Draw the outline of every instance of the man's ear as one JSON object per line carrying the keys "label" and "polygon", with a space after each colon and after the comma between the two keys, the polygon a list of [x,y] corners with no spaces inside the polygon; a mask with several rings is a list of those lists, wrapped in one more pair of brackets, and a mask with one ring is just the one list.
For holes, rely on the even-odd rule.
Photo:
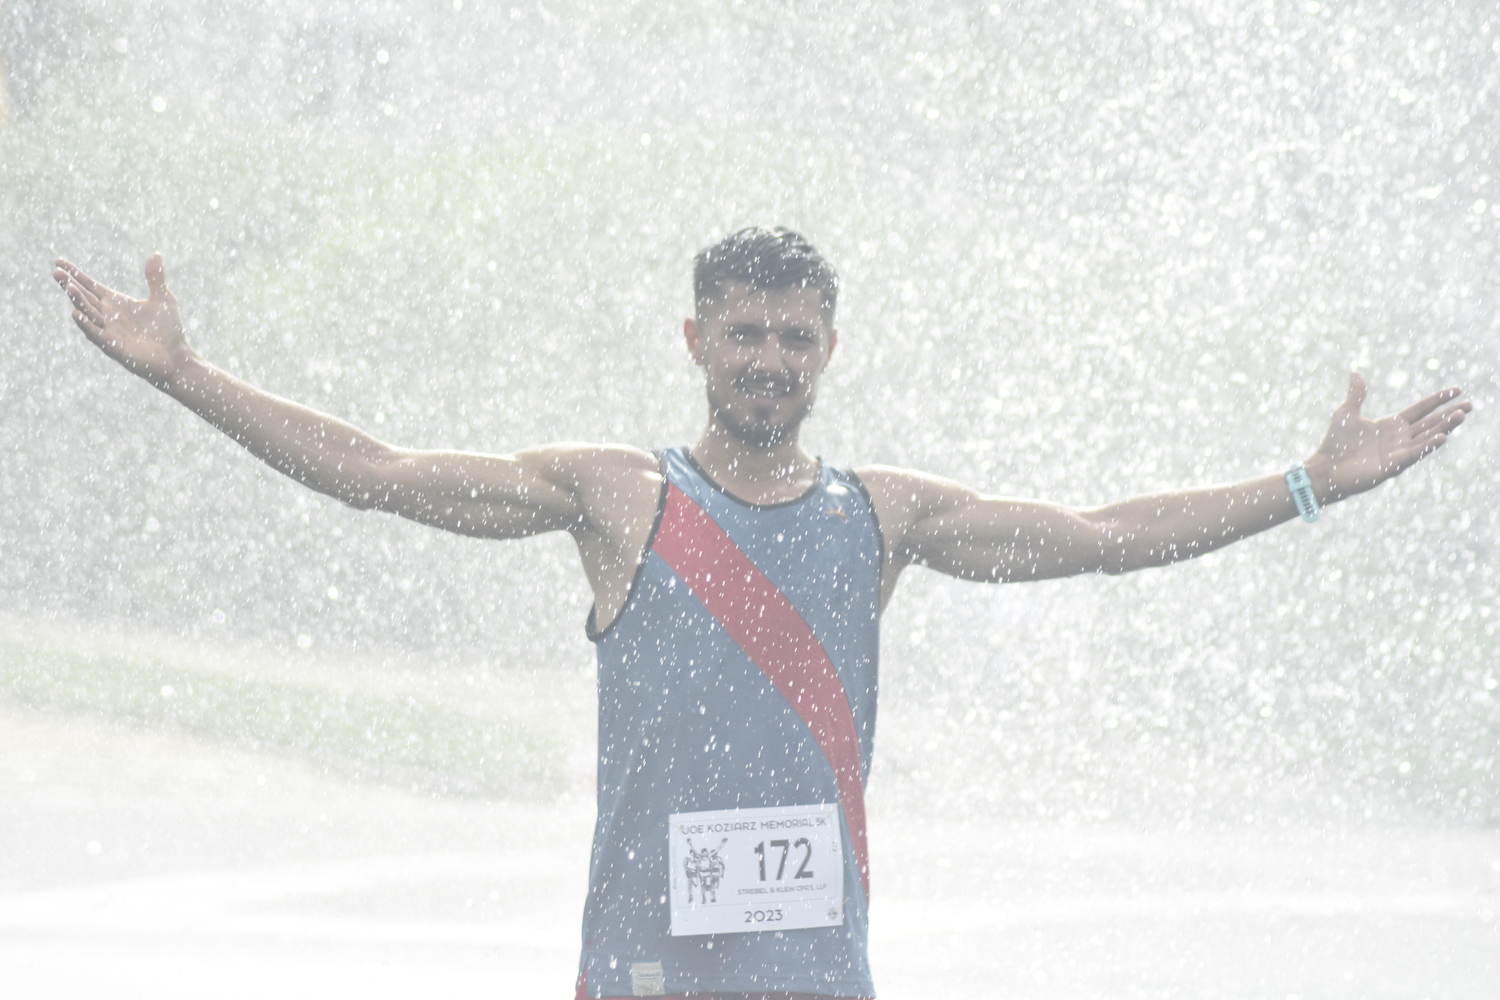
{"label": "man's ear", "polygon": [[838,343],[838,331],[836,327],[831,329],[831,336],[824,363],[823,370],[825,370],[831,360]]}
{"label": "man's ear", "polygon": [[684,320],[684,339],[690,355],[697,366],[703,366],[704,362],[702,351],[703,347],[700,326],[695,318],[690,317]]}

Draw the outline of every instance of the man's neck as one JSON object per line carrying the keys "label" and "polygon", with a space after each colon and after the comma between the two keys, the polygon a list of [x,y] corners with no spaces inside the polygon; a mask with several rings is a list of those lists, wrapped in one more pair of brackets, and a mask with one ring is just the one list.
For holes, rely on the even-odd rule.
{"label": "man's neck", "polygon": [[765,446],[750,445],[731,435],[711,419],[691,452],[694,460],[719,486],[741,500],[757,504],[776,503],[796,499],[810,487],[818,473],[818,461],[802,451],[795,435],[786,440]]}

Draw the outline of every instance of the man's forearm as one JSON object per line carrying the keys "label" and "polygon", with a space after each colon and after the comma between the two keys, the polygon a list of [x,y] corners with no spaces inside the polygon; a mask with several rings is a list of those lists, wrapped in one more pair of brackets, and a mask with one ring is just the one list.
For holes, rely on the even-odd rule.
{"label": "man's forearm", "polygon": [[344,421],[257,388],[212,365],[195,353],[188,353],[167,377],[152,380],[157,386],[278,471],[311,488],[355,506],[370,506],[374,484],[371,470],[377,462],[392,457],[394,449]]}
{"label": "man's forearm", "polygon": [[[1136,497],[1081,512],[1082,516],[1106,534],[1101,549],[1108,563],[1100,568],[1106,572],[1119,572],[1164,565],[1201,555],[1297,517],[1298,511],[1283,473],[1274,473],[1237,483]],[[1316,457],[1306,464],[1319,504],[1334,502],[1326,470]]]}

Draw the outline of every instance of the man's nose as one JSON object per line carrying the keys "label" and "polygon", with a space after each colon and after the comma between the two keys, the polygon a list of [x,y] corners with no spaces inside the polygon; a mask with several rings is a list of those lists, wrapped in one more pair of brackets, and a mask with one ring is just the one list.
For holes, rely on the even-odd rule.
{"label": "man's nose", "polygon": [[771,333],[764,338],[757,351],[755,360],[757,368],[763,371],[772,372],[784,371],[786,367],[785,359],[780,337],[776,333]]}

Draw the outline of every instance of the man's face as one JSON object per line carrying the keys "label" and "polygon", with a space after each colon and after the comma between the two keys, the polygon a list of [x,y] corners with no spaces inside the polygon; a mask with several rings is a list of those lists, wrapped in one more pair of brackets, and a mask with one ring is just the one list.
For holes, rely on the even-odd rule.
{"label": "man's face", "polygon": [[726,283],[717,301],[704,305],[708,315],[686,321],[684,334],[695,362],[705,369],[708,401],[713,418],[740,441],[766,448],[792,438],[813,407],[818,379],[830,359],[837,335],[823,316],[820,293],[816,288],[752,289],[742,283]]}

